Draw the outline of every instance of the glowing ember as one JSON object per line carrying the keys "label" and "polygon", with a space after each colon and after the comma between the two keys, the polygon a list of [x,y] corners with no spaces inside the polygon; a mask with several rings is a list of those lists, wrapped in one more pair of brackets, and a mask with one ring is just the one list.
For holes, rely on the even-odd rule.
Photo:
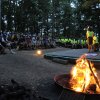
{"label": "glowing ember", "polygon": [[100,81],[99,79],[98,79],[96,70],[93,65],[93,63],[92,63],[88,60],[86,59],[84,55],[82,56],[76,61],[76,65],[74,66],[71,72],[72,79],[71,77],[70,82],[70,84],[72,89],[78,92],[91,93],[100,93],[100,83],[99,85]]}
{"label": "glowing ember", "polygon": [[37,50],[36,53],[38,55],[42,55],[42,51],[41,50]]}

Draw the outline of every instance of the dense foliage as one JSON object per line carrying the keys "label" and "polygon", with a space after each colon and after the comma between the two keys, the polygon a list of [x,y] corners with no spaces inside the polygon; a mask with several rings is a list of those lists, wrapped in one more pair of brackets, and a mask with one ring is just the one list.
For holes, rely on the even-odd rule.
{"label": "dense foliage", "polygon": [[95,33],[98,33],[99,36],[100,32],[100,0],[2,0],[1,3],[1,29],[2,31],[6,31],[25,32],[29,32],[33,33],[40,34],[42,35],[43,33],[52,35],[53,36],[58,36],[62,34],[67,37],[84,37],[84,32],[85,34],[84,28],[88,26],[89,25],[93,26]]}

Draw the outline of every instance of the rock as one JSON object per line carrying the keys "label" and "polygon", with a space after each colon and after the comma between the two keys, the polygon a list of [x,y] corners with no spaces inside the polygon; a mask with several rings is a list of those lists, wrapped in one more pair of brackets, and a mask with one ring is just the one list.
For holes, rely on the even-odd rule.
{"label": "rock", "polygon": [[58,63],[67,65],[65,64],[68,64],[68,60],[66,60],[58,58],[53,58],[52,61]]}

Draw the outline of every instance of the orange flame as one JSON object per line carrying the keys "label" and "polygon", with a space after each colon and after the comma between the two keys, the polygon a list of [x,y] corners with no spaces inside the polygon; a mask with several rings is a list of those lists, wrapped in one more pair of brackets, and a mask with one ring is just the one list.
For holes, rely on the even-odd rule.
{"label": "orange flame", "polygon": [[[96,87],[96,91],[94,91],[88,92],[91,93],[91,92],[93,93],[97,92],[95,93],[100,93],[100,89],[97,83],[96,82],[96,81],[89,67],[89,65],[88,61],[84,55],[83,55],[76,61],[76,65],[72,67],[74,68],[72,69],[71,74],[72,78],[70,80],[71,88],[76,91],[78,92],[82,92],[86,93],[91,89],[88,89],[92,86],[90,85],[94,85]],[[97,73],[95,67],[94,69],[93,63],[90,62],[90,65],[95,76],[97,77]]]}

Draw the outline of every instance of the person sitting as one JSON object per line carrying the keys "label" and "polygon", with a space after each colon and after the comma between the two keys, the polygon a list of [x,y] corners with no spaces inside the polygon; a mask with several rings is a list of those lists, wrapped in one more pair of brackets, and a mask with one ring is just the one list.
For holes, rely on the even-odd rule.
{"label": "person sitting", "polygon": [[5,49],[0,42],[0,54],[5,54]]}
{"label": "person sitting", "polygon": [[32,49],[36,49],[36,36],[33,36],[31,41],[32,43]]}

